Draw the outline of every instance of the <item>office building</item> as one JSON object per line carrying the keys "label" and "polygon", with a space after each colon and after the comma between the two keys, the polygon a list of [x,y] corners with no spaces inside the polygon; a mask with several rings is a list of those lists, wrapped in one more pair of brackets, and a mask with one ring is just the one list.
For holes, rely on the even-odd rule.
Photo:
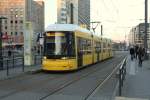
{"label": "office building", "polygon": [[[145,23],[140,23],[140,24],[136,26],[131,29],[128,37],[129,41],[129,45],[133,45],[144,46],[144,42],[145,30]],[[150,50],[150,23],[148,23],[147,36],[147,41],[148,47]]]}
{"label": "office building", "polygon": [[3,20],[2,24],[3,42],[3,46],[12,45],[17,46],[15,47],[22,46],[23,46],[24,41],[24,37],[23,37],[25,33],[24,32],[25,27],[24,26],[27,21],[31,22],[33,26],[33,29],[34,33],[43,32],[44,30],[44,4],[43,0],[34,1],[32,0],[0,0],[0,16],[3,16],[8,18],[4,20]]}
{"label": "office building", "polygon": [[86,27],[89,29],[90,25],[90,0],[57,0],[57,23],[66,24],[64,23],[75,24]]}

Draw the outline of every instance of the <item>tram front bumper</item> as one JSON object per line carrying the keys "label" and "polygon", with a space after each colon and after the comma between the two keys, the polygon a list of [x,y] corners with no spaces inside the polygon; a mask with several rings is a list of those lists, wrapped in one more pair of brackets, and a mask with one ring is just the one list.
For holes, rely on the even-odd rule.
{"label": "tram front bumper", "polygon": [[74,60],[68,60],[70,59],[66,60],[52,60],[46,59],[45,61],[45,58],[42,62],[42,68],[43,70],[52,71],[61,71],[74,70],[76,69]]}

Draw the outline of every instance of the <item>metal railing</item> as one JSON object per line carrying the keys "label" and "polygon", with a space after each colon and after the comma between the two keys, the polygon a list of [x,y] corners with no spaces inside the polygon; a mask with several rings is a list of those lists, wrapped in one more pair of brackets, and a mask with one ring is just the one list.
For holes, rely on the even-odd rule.
{"label": "metal railing", "polygon": [[[8,77],[10,74],[10,70],[16,68],[17,69],[17,68],[21,69],[19,68],[23,69],[19,71],[23,72],[25,71],[24,58],[24,56],[22,55],[13,55],[11,56],[3,56],[3,57],[2,61],[0,58],[0,62],[4,63],[2,64],[4,65],[0,65],[0,71],[3,71],[5,74],[5,70]],[[39,54],[35,55],[34,56],[34,60],[33,58],[34,62],[33,65],[41,65],[42,63],[42,55],[37,55]],[[20,70],[18,70],[16,70],[18,71]]]}
{"label": "metal railing", "polygon": [[[4,57],[2,61],[3,62],[3,66],[1,66],[2,67],[2,70],[6,70],[6,73],[8,77],[10,73],[9,70],[16,67],[16,66],[19,66],[20,67],[20,66],[22,67],[22,72],[24,72],[24,57],[23,56],[14,57],[13,55],[12,57]],[[16,63],[16,61],[21,60],[21,61],[19,61],[19,63]],[[21,62],[21,63],[20,63]]]}
{"label": "metal railing", "polygon": [[123,82],[125,79],[126,72],[126,68],[127,58],[125,58],[121,64],[119,68],[119,96],[121,96],[122,92]]}

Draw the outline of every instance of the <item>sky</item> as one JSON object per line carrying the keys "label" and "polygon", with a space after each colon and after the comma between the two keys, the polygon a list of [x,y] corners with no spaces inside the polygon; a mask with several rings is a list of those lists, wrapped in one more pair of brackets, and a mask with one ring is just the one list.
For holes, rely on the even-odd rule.
{"label": "sky", "polygon": [[[122,41],[127,40],[127,36],[129,32],[130,29],[135,26],[142,22],[144,22],[144,0],[91,0],[91,21],[99,21],[101,22],[98,26],[96,30],[96,34],[99,35],[100,31],[100,25],[103,25],[103,36],[118,41]],[[48,24],[52,24],[56,22],[56,1],[58,0],[45,0],[45,26],[46,28]],[[148,0],[149,1],[148,3],[150,6],[150,1]],[[150,8],[148,12],[150,13]]]}

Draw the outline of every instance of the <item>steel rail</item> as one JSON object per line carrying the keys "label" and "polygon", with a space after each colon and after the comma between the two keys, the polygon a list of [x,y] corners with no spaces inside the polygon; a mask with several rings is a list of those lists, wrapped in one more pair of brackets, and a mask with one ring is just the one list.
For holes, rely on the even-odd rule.
{"label": "steel rail", "polygon": [[[56,93],[64,88],[69,86],[76,82],[77,82],[82,79],[86,77],[87,77],[93,73],[100,71],[96,69],[95,69],[91,71],[90,72],[85,74],[80,77],[78,77],[75,79],[68,82],[64,84],[59,87],[58,86],[55,90],[41,98],[39,99],[42,100],[43,100],[52,95]],[[112,63],[114,61],[109,62]]]}
{"label": "steel rail", "polygon": [[[88,96],[83,100],[89,100],[95,95],[98,90],[100,90],[100,89],[112,76],[121,68],[122,68],[123,64],[124,66],[125,60],[128,58],[126,57],[125,57],[122,62],[118,65],[117,66],[104,80],[98,84],[96,88],[94,89],[93,90],[93,91],[88,94]],[[120,66],[121,66],[122,67],[120,67]]]}

